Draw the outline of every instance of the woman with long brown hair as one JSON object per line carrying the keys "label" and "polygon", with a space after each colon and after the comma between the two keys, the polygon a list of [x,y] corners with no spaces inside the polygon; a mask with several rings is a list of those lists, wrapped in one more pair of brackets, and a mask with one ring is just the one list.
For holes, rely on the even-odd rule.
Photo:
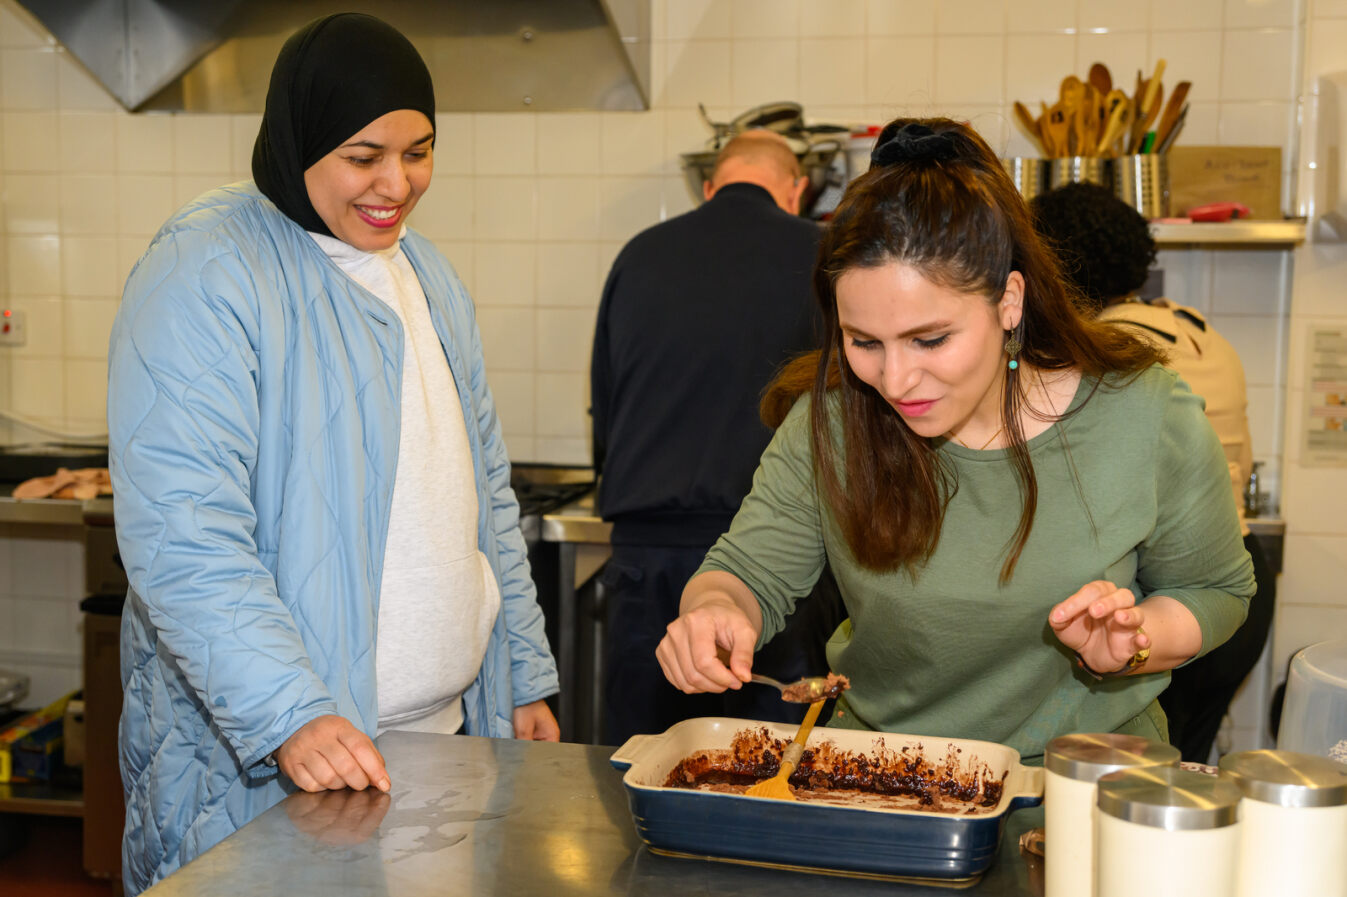
{"label": "woman with long brown hair", "polygon": [[683,594],[681,614],[656,652],[670,681],[685,691],[721,691],[748,682],[754,646],[769,638],[828,562],[851,614],[829,644],[829,662],[853,684],[838,702],[831,725],[998,741],[1036,758],[1054,735],[1076,731],[1123,731],[1164,739],[1167,727],[1155,698],[1169,680],[1168,670],[1222,643],[1242,621],[1254,585],[1218,443],[1197,400],[1149,345],[1083,315],[994,153],[969,127],[952,121],[899,119],[881,132],[870,171],[852,183],[821,243],[815,279],[827,329],[810,394],[794,404],[761,461],[750,497]]}

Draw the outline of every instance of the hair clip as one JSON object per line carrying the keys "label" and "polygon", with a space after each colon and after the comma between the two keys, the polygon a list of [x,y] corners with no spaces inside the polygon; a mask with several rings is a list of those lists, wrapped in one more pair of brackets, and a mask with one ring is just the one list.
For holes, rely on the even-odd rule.
{"label": "hair clip", "polygon": [[913,122],[904,125],[885,139],[883,134],[871,154],[871,166],[884,166],[907,161],[939,161],[955,159],[958,155],[958,148],[952,132],[937,133],[925,125]]}

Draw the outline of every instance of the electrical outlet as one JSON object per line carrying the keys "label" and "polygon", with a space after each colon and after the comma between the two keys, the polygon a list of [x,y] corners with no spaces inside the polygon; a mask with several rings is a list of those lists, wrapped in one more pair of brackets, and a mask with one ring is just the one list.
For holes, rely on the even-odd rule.
{"label": "electrical outlet", "polygon": [[26,313],[22,310],[7,308],[0,308],[0,346],[22,346],[26,344],[27,335],[26,324]]}

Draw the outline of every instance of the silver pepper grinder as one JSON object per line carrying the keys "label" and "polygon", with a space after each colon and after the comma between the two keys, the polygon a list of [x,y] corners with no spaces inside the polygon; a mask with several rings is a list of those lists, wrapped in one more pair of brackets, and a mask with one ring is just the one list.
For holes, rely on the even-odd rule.
{"label": "silver pepper grinder", "polygon": [[1257,518],[1262,510],[1262,497],[1260,489],[1260,473],[1259,469],[1263,463],[1255,461],[1252,465],[1252,469],[1245,488],[1244,501],[1246,517]]}

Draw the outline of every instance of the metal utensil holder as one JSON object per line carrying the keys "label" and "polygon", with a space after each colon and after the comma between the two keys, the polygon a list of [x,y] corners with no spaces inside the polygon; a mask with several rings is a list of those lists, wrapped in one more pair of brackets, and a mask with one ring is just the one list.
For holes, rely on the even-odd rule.
{"label": "metal utensil holder", "polygon": [[1111,161],[1095,156],[1073,156],[1051,159],[1050,163],[1049,178],[1050,190],[1072,183],[1091,183],[1110,188],[1112,171]]}
{"label": "metal utensil holder", "polygon": [[1147,219],[1168,217],[1170,196],[1167,155],[1149,153],[1119,157],[1113,163],[1113,186],[1115,195],[1134,208]]}
{"label": "metal utensil holder", "polygon": [[1047,191],[1048,163],[1045,159],[1034,157],[1014,157],[1002,159],[1002,165],[1026,203],[1035,197]]}

